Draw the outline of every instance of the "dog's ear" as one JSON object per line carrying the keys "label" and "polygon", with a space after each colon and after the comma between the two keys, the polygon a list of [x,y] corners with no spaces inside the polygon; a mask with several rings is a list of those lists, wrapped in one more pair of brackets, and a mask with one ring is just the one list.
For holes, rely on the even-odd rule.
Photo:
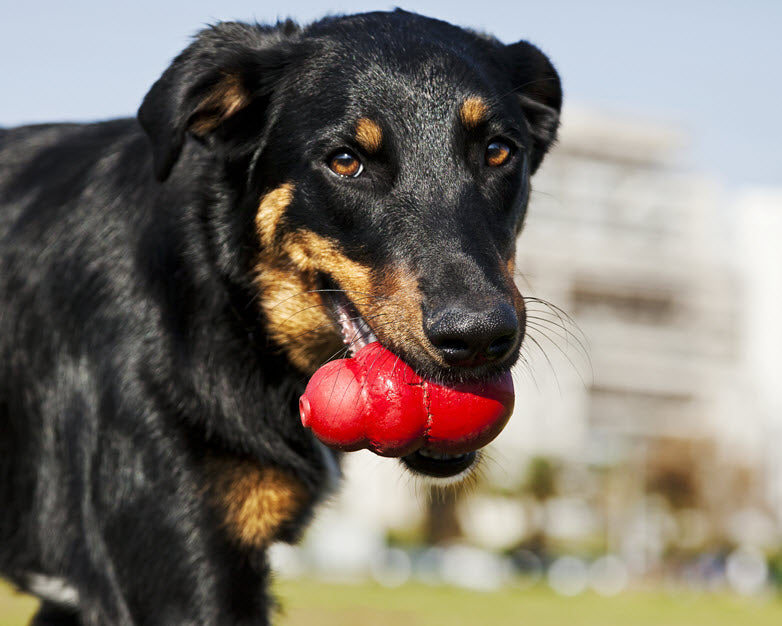
{"label": "dog's ear", "polygon": [[161,181],[166,179],[179,156],[188,132],[201,140],[217,134],[229,122],[252,105],[253,113],[262,113],[276,84],[290,61],[298,27],[292,22],[288,21],[273,27],[226,22],[215,25],[199,33],[192,44],[180,54],[147,93],[138,112],[138,120],[151,140],[155,175]]}
{"label": "dog's ear", "polygon": [[540,164],[544,155],[556,138],[562,101],[562,90],[558,74],[548,58],[535,46],[525,41],[521,41],[504,47],[501,51],[501,57],[505,67],[509,69],[515,93],[519,95],[524,113],[528,122],[533,140],[531,171],[534,172]]}

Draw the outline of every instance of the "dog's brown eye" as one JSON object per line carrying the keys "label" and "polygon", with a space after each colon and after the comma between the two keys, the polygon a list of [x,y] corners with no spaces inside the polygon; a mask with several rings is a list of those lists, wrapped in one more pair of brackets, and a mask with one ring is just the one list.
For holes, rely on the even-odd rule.
{"label": "dog's brown eye", "polygon": [[511,147],[503,141],[495,140],[490,142],[486,149],[485,158],[486,164],[491,167],[498,167],[503,165],[510,159],[511,153]]}
{"label": "dog's brown eye", "polygon": [[343,151],[337,153],[330,158],[329,163],[329,168],[335,173],[341,176],[354,178],[359,176],[363,171],[363,165],[357,157],[347,151]]}

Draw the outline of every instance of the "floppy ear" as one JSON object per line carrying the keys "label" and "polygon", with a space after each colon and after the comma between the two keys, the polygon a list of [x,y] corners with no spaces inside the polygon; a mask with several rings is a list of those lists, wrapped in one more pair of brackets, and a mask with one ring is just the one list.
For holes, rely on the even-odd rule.
{"label": "floppy ear", "polygon": [[272,27],[227,22],[218,24],[200,32],[193,43],[180,54],[147,93],[138,112],[138,120],[151,140],[155,175],[161,182],[168,177],[181,152],[187,133],[203,139],[216,134],[227,122],[252,105],[254,110],[265,107],[271,96],[274,84],[290,61],[294,37],[299,28],[291,21]]}
{"label": "floppy ear", "polygon": [[519,95],[524,113],[528,122],[533,140],[531,171],[534,172],[540,164],[544,155],[556,138],[562,101],[562,92],[559,76],[548,58],[536,47],[524,40],[504,47],[500,53],[506,67],[510,69],[515,93]]}

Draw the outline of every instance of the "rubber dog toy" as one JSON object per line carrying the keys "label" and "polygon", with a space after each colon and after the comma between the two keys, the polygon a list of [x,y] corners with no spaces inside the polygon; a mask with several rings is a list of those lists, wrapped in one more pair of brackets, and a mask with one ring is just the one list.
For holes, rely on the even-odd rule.
{"label": "rubber dog toy", "polygon": [[445,386],[422,378],[397,356],[376,341],[359,350],[352,358],[332,361],[317,370],[310,380],[299,402],[301,421],[326,445],[344,451],[352,451],[366,448],[381,456],[400,457],[422,448],[438,453],[458,455],[477,450],[493,440],[505,426],[513,410],[514,396],[512,379],[509,372],[495,380]]}

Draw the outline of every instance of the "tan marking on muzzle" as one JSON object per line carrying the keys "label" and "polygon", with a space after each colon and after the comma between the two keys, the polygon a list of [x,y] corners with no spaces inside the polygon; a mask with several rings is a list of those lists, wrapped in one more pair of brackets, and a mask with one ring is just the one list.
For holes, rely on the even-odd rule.
{"label": "tan marking on muzzle", "polygon": [[255,270],[255,281],[260,293],[260,304],[266,318],[268,331],[271,337],[284,351],[293,364],[304,372],[310,374],[327,360],[339,352],[344,345],[329,312],[318,292],[317,275],[321,272],[335,280],[361,312],[365,314],[364,303],[372,300],[371,269],[349,258],[341,251],[337,242],[307,230],[286,231],[283,216],[295,193],[293,184],[287,183],[268,193],[261,201],[256,216],[256,230],[262,246]]}
{"label": "tan marking on muzzle", "polygon": [[443,364],[425,334],[423,326],[422,294],[420,290],[418,275],[408,267],[397,266],[384,272],[377,286],[377,290],[384,294],[383,315],[384,323],[376,325],[375,331],[381,343],[393,352],[419,355],[423,352],[436,362]]}
{"label": "tan marking on muzzle", "polygon": [[225,525],[231,537],[242,545],[260,548],[268,546],[276,537],[283,525],[295,518],[311,497],[300,482],[282,470],[272,467],[263,467],[251,461],[232,459],[213,460],[208,462],[208,471],[214,498],[222,513]]}
{"label": "tan marking on muzzle", "polygon": [[473,96],[468,98],[462,103],[459,114],[463,126],[468,130],[472,130],[478,127],[481,123],[485,121],[488,115],[489,107],[482,98]]}
{"label": "tan marking on muzzle", "polygon": [[362,146],[368,153],[375,153],[382,147],[383,132],[381,127],[375,122],[368,118],[360,118],[356,125],[355,138],[358,144]]}
{"label": "tan marking on muzzle", "polygon": [[[363,317],[371,324],[375,315],[376,291],[373,286],[372,269],[347,257],[340,249],[337,242],[310,231],[301,231],[288,235],[283,246],[286,257],[290,259],[300,275],[310,277],[309,282],[315,286],[315,278],[319,273],[329,276],[345,294]],[[305,371],[313,371],[340,350],[343,346],[342,339],[335,326],[327,306],[319,295],[317,308],[323,317],[322,328],[338,340],[335,348],[327,355],[316,355],[308,350],[296,350],[296,360],[299,365],[305,360]],[[303,351],[304,359],[298,355]]]}
{"label": "tan marking on muzzle", "polygon": [[295,188],[290,181],[264,195],[255,216],[255,226],[261,249],[255,268],[255,282],[259,292],[260,307],[266,317],[268,334],[286,353],[293,364],[309,374],[339,349],[340,341],[317,293],[313,272],[302,272],[285,251],[285,242],[293,233],[286,233],[284,215],[294,196]]}
{"label": "tan marking on muzzle", "polygon": [[342,346],[342,341],[317,291],[314,276],[310,274],[302,275],[291,265],[264,267],[260,262],[256,268],[256,284],[259,288],[261,308],[267,320],[267,329],[272,340],[282,349],[294,366],[306,374],[312,374],[318,367],[337,354]]}
{"label": "tan marking on muzzle", "polygon": [[519,331],[524,333],[526,324],[526,307],[524,299],[516,283],[515,276],[515,248],[510,258],[503,262],[500,262],[500,271],[513,301],[514,308],[515,308],[519,325]]}

